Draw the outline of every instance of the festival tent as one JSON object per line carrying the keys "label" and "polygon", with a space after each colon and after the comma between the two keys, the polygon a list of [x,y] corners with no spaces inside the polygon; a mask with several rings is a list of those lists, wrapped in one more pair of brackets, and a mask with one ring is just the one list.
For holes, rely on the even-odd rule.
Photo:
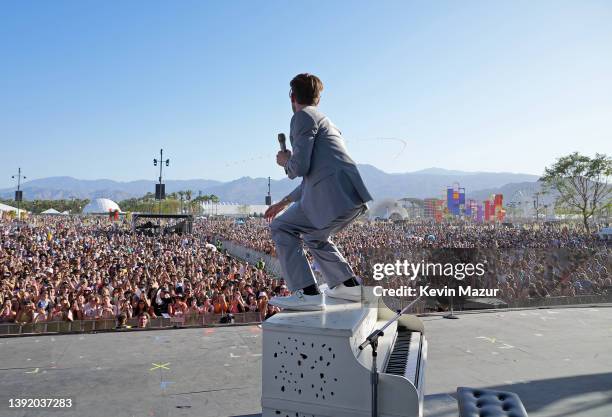
{"label": "festival tent", "polygon": [[42,214],[45,215],[61,215],[64,213],[60,213],[58,210],[51,208],[48,209],[40,213]]}
{"label": "festival tent", "polygon": [[91,201],[83,210],[83,214],[107,214],[110,212],[121,211],[120,207],[113,201],[109,199],[103,198],[98,198]]}
{"label": "festival tent", "polygon": [[[15,207],[14,207],[1,203],[0,204],[0,212],[9,212],[13,211],[16,212],[19,210]],[[25,211],[24,209],[23,211]]]}
{"label": "festival tent", "polygon": [[19,210],[18,208],[1,203],[0,204],[0,218],[4,216],[5,215],[9,215],[9,213],[14,212],[16,217],[18,213],[20,210],[21,214],[19,217],[20,217],[28,213],[28,211],[23,209]]}

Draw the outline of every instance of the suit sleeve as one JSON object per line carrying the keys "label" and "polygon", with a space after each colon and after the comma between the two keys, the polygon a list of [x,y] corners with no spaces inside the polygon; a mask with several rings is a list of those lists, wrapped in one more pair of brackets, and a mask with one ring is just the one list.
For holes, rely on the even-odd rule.
{"label": "suit sleeve", "polygon": [[305,176],[310,171],[310,163],[316,134],[317,134],[318,127],[313,118],[304,111],[301,111],[295,114],[293,137],[292,150],[292,155],[286,166],[288,176],[292,179]]}
{"label": "suit sleeve", "polygon": [[288,196],[288,197],[292,202],[296,202],[300,200],[302,192],[302,187],[303,183],[299,183],[301,184],[293,190]]}

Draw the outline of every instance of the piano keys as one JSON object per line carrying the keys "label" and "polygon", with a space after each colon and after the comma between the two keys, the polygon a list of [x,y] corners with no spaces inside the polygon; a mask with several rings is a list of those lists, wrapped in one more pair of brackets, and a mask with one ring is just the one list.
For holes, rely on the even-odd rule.
{"label": "piano keys", "polygon": [[421,356],[421,342],[422,334],[419,332],[415,332],[405,329],[398,329],[396,339],[392,350],[388,360],[384,368],[384,373],[404,376],[418,388],[419,380],[419,367]]}

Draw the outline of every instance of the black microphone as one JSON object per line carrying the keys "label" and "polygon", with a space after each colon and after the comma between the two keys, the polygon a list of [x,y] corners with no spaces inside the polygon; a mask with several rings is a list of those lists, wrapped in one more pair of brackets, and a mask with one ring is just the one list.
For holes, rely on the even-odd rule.
{"label": "black microphone", "polygon": [[[283,152],[285,152],[287,151],[286,144],[286,137],[284,133],[279,133],[278,136],[278,141],[280,146],[280,150]],[[286,174],[287,173],[288,173],[286,168],[284,168]]]}
{"label": "black microphone", "polygon": [[284,133],[279,133],[278,136],[278,140],[280,147],[281,151],[285,152],[287,150],[286,145],[286,137]]}

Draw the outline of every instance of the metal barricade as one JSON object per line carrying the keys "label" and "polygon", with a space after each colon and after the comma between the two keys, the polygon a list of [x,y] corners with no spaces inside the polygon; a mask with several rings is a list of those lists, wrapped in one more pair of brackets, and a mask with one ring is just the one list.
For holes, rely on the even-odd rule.
{"label": "metal barricade", "polygon": [[[74,333],[104,331],[112,331],[116,329],[117,323],[115,319],[100,319],[96,320],[54,321],[46,322],[21,324],[19,323],[0,323],[0,336],[14,336],[32,334],[49,334]],[[228,314],[221,314],[207,313],[199,315],[192,315],[166,318],[162,317],[150,318],[147,329],[165,329],[175,327],[229,326],[233,324],[252,324],[261,322],[259,312],[232,313],[233,319],[233,323],[222,320]],[[138,318],[134,317],[127,320],[127,325],[131,328],[138,328]]]}

